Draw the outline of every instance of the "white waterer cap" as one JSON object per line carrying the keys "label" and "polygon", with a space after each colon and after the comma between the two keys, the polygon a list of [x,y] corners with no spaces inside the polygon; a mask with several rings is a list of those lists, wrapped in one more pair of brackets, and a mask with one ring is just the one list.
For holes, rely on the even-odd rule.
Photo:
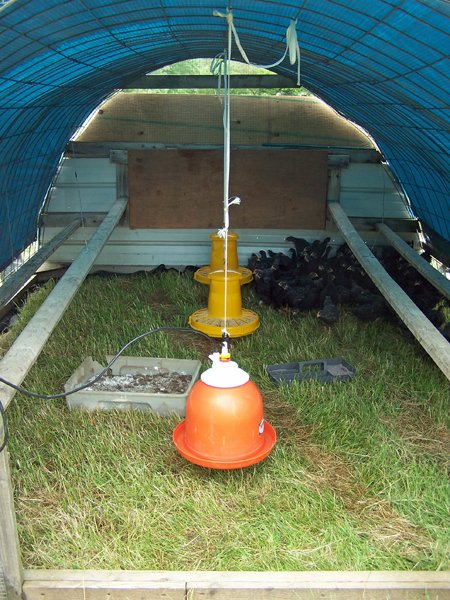
{"label": "white waterer cap", "polygon": [[219,352],[215,352],[209,356],[212,362],[212,366],[201,374],[201,380],[207,385],[218,388],[231,388],[243,385],[249,381],[249,374],[239,367],[235,361],[227,360],[221,360]]}

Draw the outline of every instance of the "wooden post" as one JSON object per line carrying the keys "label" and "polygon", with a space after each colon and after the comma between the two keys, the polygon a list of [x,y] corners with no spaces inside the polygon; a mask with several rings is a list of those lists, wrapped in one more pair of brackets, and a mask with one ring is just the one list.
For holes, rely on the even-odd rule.
{"label": "wooden post", "polygon": [[[0,362],[0,376],[19,386],[33,365],[49,337],[64,313],[74,295],[85,278],[120,218],[126,206],[126,200],[117,200],[86,245],[16,340]],[[20,555],[13,502],[12,485],[9,469],[8,455],[5,449],[0,455],[0,556],[9,600],[21,598],[21,568]],[[16,392],[13,388],[0,383],[0,399],[5,410]]]}
{"label": "wooden post", "polygon": [[0,289],[0,308],[8,303],[20,290],[29,280],[33,276],[37,270],[54,252],[80,225],[80,220],[78,217],[68,225],[43,246],[24,264],[13,274],[9,276]]}
{"label": "wooden post", "polygon": [[394,248],[425,278],[446,298],[450,300],[450,281],[436,269],[434,268],[384,223],[377,223],[376,227],[391,243]]}
{"label": "wooden post", "polygon": [[340,198],[340,167],[330,167],[329,170],[328,180],[327,197],[327,202],[339,202]]}
{"label": "wooden post", "polygon": [[336,203],[330,203],[328,207],[332,216],[348,245],[361,265],[397,314],[421,344],[436,364],[450,381],[450,345],[440,333],[396,282],[391,278],[358,234],[340,205]]}

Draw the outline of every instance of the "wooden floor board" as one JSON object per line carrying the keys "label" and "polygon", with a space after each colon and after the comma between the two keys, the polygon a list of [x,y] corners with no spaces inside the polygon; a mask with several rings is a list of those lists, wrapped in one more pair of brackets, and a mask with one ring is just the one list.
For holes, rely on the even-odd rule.
{"label": "wooden floor board", "polygon": [[264,600],[269,598],[273,600],[354,600],[361,599],[387,600],[448,600],[450,596],[450,578],[447,572],[277,572],[175,572],[153,571],[77,571],[71,570],[51,571],[30,571],[24,572],[24,600],[152,600],[156,599],[173,600],[196,600],[213,598],[217,600]]}

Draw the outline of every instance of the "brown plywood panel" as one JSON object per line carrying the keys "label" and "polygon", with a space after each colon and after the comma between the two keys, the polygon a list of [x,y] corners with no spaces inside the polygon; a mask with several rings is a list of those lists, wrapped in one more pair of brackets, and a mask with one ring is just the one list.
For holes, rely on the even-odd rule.
{"label": "brown plywood panel", "polygon": [[128,152],[129,177],[129,220],[131,228],[217,228],[222,221],[223,152],[218,150],[205,151],[187,150],[144,150]]}
{"label": "brown plywood panel", "polygon": [[[137,150],[128,152],[130,228],[219,228],[223,222],[223,152],[219,150]],[[323,229],[325,222],[327,178],[327,152],[300,150],[237,150],[231,153],[231,167],[230,196],[237,195],[241,198],[241,206],[232,208],[231,223],[234,228],[276,228]]]}
{"label": "brown plywood panel", "polygon": [[241,197],[242,205],[233,211],[233,226],[243,228],[259,227],[264,228],[281,228],[322,229],[325,223],[327,180],[327,153],[304,150],[240,150],[232,153],[230,195],[237,195]]}

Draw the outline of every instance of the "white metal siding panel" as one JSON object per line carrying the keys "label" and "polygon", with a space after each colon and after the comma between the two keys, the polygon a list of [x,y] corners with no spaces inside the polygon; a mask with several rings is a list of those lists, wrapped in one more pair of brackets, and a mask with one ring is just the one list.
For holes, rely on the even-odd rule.
{"label": "white metal siding panel", "polygon": [[383,165],[379,164],[359,164],[351,163],[348,168],[341,170],[340,203],[347,215],[351,217],[402,218],[407,219],[411,217],[408,209],[405,205],[401,196]]}
{"label": "white metal siding panel", "polygon": [[103,187],[96,186],[86,187],[58,187],[53,191],[50,203],[45,212],[63,212],[79,214],[85,212],[108,212],[112,205],[116,199],[116,190],[115,186]]}
{"label": "white metal siding panel", "polygon": [[[102,252],[96,261],[96,265],[145,268],[163,263],[167,265],[208,264],[210,256],[210,234],[213,230],[197,229],[147,229],[131,230],[127,227],[116,227]],[[107,212],[116,199],[116,166],[106,158],[65,158],[47,206],[47,212],[62,212],[78,214],[88,212]],[[404,205],[402,199],[382,165],[350,163],[349,167],[341,170],[341,203],[348,215],[353,217],[400,218],[410,218],[410,214]],[[238,246],[240,264],[245,264],[251,253],[263,249],[271,248],[275,251],[286,251],[291,245],[284,241],[286,236],[292,235],[312,240],[323,237],[324,231],[303,230],[247,229],[235,231],[240,234]],[[82,227],[62,246],[51,256],[51,262],[72,262],[96,229],[89,227]],[[52,238],[61,228],[46,226],[43,231],[43,243]],[[379,240],[378,232],[363,232],[362,236],[368,243]],[[344,240],[339,233],[326,231],[336,246]],[[415,239],[414,234],[407,234],[404,239]]]}
{"label": "white metal siding panel", "polygon": [[[124,227],[116,227],[108,242],[97,259],[96,265],[107,265],[121,267],[131,266],[141,268],[152,267],[161,264],[170,265],[200,265],[209,264],[211,248],[209,236],[212,230],[198,229],[130,230]],[[264,249],[286,252],[293,245],[285,241],[285,237],[292,235],[312,241],[324,237],[324,231],[314,230],[236,230],[240,236],[238,244],[239,263],[245,265],[251,253]],[[71,262],[84,246],[95,230],[94,228],[80,228],[67,243],[60,247],[51,258],[51,262]],[[362,232],[362,236],[368,243],[380,241],[379,232]],[[338,232],[326,232],[331,238],[331,244],[337,246],[343,243],[343,236]],[[58,228],[45,227],[45,240],[50,239],[58,232]],[[416,239],[413,233],[403,237],[409,240]]]}
{"label": "white metal siding panel", "polygon": [[50,199],[46,208],[46,212],[73,212],[78,214],[84,212],[108,212],[116,198],[116,165],[111,163],[108,158],[64,158],[59,172],[50,195]]}
{"label": "white metal siding panel", "polygon": [[102,184],[115,184],[116,170],[115,164],[111,163],[108,158],[69,158],[67,157],[63,159],[60,170],[58,174],[57,181],[57,185],[74,185],[93,184],[97,185]]}

